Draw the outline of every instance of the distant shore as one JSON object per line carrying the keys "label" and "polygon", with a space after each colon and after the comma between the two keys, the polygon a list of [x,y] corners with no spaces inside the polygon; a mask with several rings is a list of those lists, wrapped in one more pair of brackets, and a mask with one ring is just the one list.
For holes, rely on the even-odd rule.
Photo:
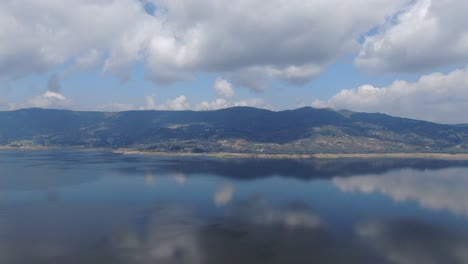
{"label": "distant shore", "polygon": [[215,153],[187,153],[165,152],[154,152],[122,149],[118,149],[111,152],[122,154],[133,155],[166,156],[200,157],[231,158],[249,158],[272,159],[313,159],[311,158],[321,159],[356,158],[363,159],[388,158],[407,158],[430,159],[457,160],[468,160],[468,153],[451,154],[449,153],[364,153],[337,153],[329,154],[325,153],[307,154],[269,154],[247,153],[227,153],[223,152]]}
{"label": "distant shore", "polygon": [[23,146],[19,147],[5,146],[0,146],[0,151],[13,150],[33,151],[56,150],[96,151],[102,151],[115,153],[117,154],[130,155],[180,157],[196,157],[229,158],[248,158],[271,159],[333,159],[344,158],[367,159],[389,158],[402,159],[408,158],[419,159],[459,160],[468,160],[468,153],[457,153],[453,154],[449,153],[370,153],[325,153],[303,154],[273,154],[251,153],[240,153],[218,152],[214,153],[206,152],[202,153],[180,152],[160,152],[144,151],[132,149],[87,148],[68,148],[39,146]]}

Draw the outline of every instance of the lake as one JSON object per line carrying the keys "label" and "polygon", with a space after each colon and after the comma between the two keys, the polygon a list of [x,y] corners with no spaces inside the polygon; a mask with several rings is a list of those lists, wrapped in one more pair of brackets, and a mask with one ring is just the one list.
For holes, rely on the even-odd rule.
{"label": "lake", "polygon": [[364,160],[350,159],[278,160],[193,158],[133,156],[99,152],[70,151],[0,151],[0,263],[10,264],[25,263],[195,263],[392,263],[468,263],[468,161],[396,159]]}

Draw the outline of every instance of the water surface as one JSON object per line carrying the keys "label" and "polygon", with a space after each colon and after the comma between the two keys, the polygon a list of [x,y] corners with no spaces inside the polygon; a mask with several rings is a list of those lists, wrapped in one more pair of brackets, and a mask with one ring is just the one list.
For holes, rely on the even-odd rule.
{"label": "water surface", "polygon": [[320,160],[276,160],[189,158],[129,156],[108,153],[65,151],[2,151],[0,155],[0,263],[125,263],[380,263],[468,263],[468,162],[427,160],[354,160],[350,159]]}

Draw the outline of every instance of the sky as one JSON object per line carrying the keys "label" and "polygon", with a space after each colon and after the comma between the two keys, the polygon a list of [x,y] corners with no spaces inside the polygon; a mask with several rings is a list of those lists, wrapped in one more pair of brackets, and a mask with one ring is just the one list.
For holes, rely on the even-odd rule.
{"label": "sky", "polygon": [[0,8],[0,111],[34,107],[91,111],[158,110],[211,110],[235,106],[251,106],[278,111],[308,106],[381,113],[443,123],[468,123],[468,21],[465,17],[468,1],[462,0],[241,0],[211,0],[1,0]]}

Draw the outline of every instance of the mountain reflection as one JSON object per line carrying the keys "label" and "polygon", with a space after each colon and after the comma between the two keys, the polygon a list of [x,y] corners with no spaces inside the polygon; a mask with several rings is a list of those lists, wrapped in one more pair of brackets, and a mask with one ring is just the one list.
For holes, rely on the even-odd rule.
{"label": "mountain reflection", "polygon": [[293,160],[246,159],[198,159],[183,158],[179,159],[159,160],[159,164],[155,165],[145,163],[141,164],[137,167],[127,167],[116,169],[120,172],[130,174],[140,174],[142,170],[157,173],[165,173],[173,175],[183,175],[188,176],[196,174],[205,174],[219,176],[239,180],[247,180],[263,178],[274,176],[289,177],[299,179],[307,180],[319,178],[329,178],[337,176],[345,177],[349,176],[367,174],[377,174],[405,168],[424,171],[425,170],[438,170],[453,167],[468,167],[468,161],[444,160],[408,159],[315,159]]}
{"label": "mountain reflection", "polygon": [[468,177],[466,169],[456,168],[452,168],[434,171],[425,171],[405,170],[395,171],[382,175],[355,176],[347,178],[335,178],[331,181],[341,190],[347,192],[379,193],[389,197],[398,202],[411,201],[415,201],[423,208],[434,210],[446,210],[454,214],[468,216]]}

